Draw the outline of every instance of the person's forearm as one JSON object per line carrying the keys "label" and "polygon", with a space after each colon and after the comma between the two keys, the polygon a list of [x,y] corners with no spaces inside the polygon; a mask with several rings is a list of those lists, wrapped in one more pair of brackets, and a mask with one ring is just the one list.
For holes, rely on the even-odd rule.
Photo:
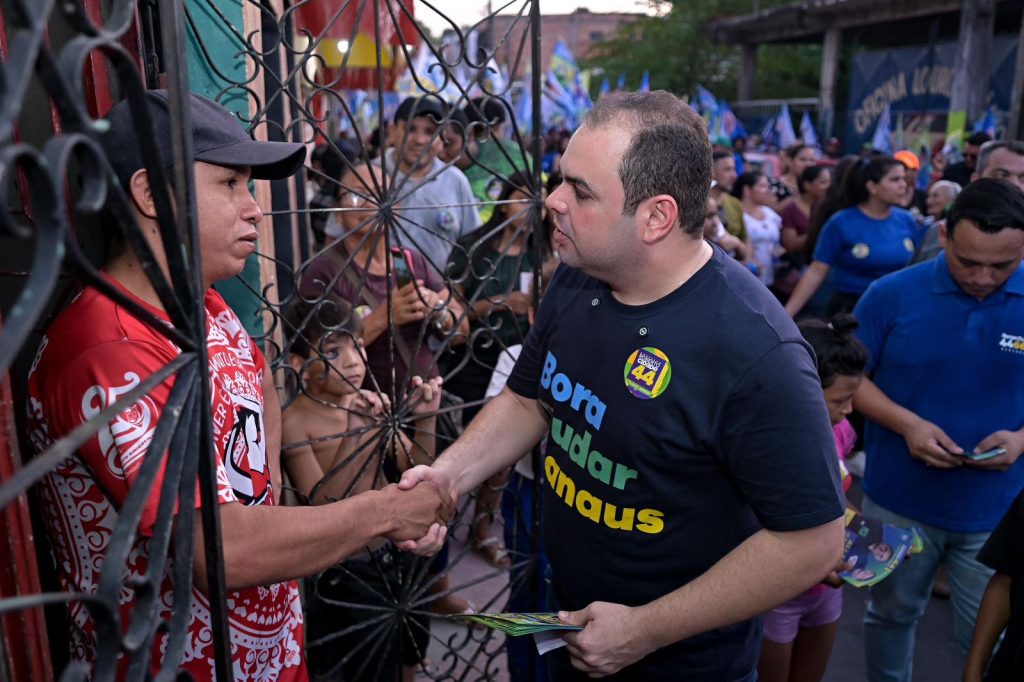
{"label": "person's forearm", "polygon": [[801,278],[786,304],[785,309],[791,316],[795,317],[818,290],[828,274],[830,266],[819,261],[813,261]]}
{"label": "person's forearm", "polygon": [[469,492],[497,471],[512,465],[539,442],[548,429],[548,423],[535,400],[526,399],[506,388],[486,405],[470,424],[460,438],[437,459],[434,466],[446,472],[454,483],[459,495]]}
{"label": "person's forearm", "polygon": [[976,621],[974,632],[964,671],[964,682],[980,682],[985,669],[994,649],[999,637],[1008,624],[1010,615],[1010,587],[1011,579],[1009,575],[997,572],[991,578],[983,596]]}
{"label": "person's forearm", "polygon": [[824,525],[807,530],[781,533],[763,530],[757,532],[724,557],[707,572],[684,586],[638,609],[643,636],[649,638],[653,645],[660,648],[689,637],[754,617],[799,594],[821,581],[836,565],[843,554],[844,525],[841,517]]}
{"label": "person's forearm", "polygon": [[[410,452],[410,461],[407,466],[423,464],[431,465],[436,457],[436,416],[432,415],[414,422],[415,433],[411,443]],[[406,467],[402,465],[406,462],[400,462],[400,467],[403,471]]]}
{"label": "person's forearm", "polygon": [[[369,491],[345,500],[320,506],[286,507],[229,503],[219,505],[221,528],[221,544],[227,589],[234,590],[259,585],[266,585],[317,573],[365,548],[374,538],[389,533],[395,526],[390,505],[382,491]],[[196,551],[193,574],[198,588],[206,590],[205,560],[202,550],[201,512],[196,510]],[[258,538],[258,551],[254,551],[254,538]]]}
{"label": "person's forearm", "polygon": [[368,346],[378,339],[384,333],[387,328],[387,306],[381,305],[367,316],[363,320],[363,337],[364,345]]}
{"label": "person's forearm", "polygon": [[854,396],[854,408],[865,417],[894,432],[902,435],[910,424],[920,420],[920,417],[910,410],[894,402],[866,376]]}
{"label": "person's forearm", "polygon": [[801,252],[805,249],[808,236],[806,233],[800,235],[795,228],[785,227],[781,233],[780,241],[783,247],[789,252]]}

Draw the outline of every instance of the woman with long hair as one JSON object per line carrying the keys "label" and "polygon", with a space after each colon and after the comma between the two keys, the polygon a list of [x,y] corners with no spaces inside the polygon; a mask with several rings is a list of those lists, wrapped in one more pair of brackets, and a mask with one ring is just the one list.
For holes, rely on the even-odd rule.
{"label": "woman with long hair", "polygon": [[850,312],[872,281],[908,265],[921,234],[912,215],[899,207],[906,190],[905,167],[891,156],[879,155],[859,160],[843,177],[842,207],[826,223],[815,246],[813,260],[786,304],[786,311],[794,317],[818,289],[832,270],[834,291],[829,304],[829,313]]}
{"label": "woman with long hair", "polygon": [[756,275],[767,287],[772,287],[775,280],[774,258],[781,253],[780,238],[781,218],[770,206],[773,200],[767,177],[759,171],[751,171],[740,175],[733,187],[732,194],[739,199],[743,207],[743,222],[752,248],[751,261],[756,267]]}
{"label": "woman with long hair", "polygon": [[782,164],[782,173],[779,178],[770,180],[771,191],[776,200],[776,207],[781,207],[782,203],[799,192],[798,185],[799,178],[805,169],[818,163],[814,148],[804,143],[796,143],[783,150],[781,158]]}

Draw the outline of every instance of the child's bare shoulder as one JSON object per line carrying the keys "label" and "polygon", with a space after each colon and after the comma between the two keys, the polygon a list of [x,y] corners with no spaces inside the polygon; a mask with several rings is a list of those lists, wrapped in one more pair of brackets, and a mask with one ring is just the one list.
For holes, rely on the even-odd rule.
{"label": "child's bare shoulder", "polygon": [[343,430],[348,424],[348,412],[340,406],[326,405],[310,399],[298,398],[282,412],[282,431],[285,438],[292,441],[299,440],[307,440]]}

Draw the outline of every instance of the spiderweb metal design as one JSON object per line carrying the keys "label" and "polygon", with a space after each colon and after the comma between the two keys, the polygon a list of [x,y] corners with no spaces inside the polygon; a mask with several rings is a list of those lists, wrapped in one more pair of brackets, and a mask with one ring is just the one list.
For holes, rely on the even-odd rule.
{"label": "spiderweb metal design", "polygon": [[[0,614],[15,615],[52,603],[86,611],[98,627],[93,667],[73,663],[55,671],[64,679],[147,678],[155,641],[166,640],[161,678],[172,679],[188,649],[185,610],[154,608],[164,578],[172,580],[177,603],[189,599],[195,530],[190,515],[174,515],[201,496],[211,620],[209,630],[220,679],[232,677],[210,431],[205,325],[193,200],[188,139],[178,139],[175,167],[161,169],[142,135],[152,177],[181,191],[156,193],[169,276],[152,267],[154,287],[171,321],[170,327],[109,284],[80,242],[100,213],[115,222],[145,265],[155,264],[98,144],[97,104],[89,90],[100,62],[121,96],[140,102],[146,88],[164,84],[171,92],[172,119],[187,127],[189,74],[206,73],[217,101],[243,104],[242,124],[259,137],[305,143],[320,149],[299,179],[263,185],[266,229],[257,256],[262,279],[242,278],[263,331],[253,335],[271,361],[282,399],[286,503],[327,504],[393,483],[404,469],[440,455],[483,404],[495,368],[525,336],[549,257],[539,139],[522,126],[526,115],[539,119],[540,75],[538,3],[515,0],[493,10],[513,17],[499,33],[491,16],[462,28],[433,3],[421,2],[415,18],[447,26],[443,36],[430,36],[414,18],[410,2],[385,0],[242,2],[244,23],[216,0],[63,3],[5,0],[0,48],[0,187],[9,208],[0,219],[0,234],[32,255],[21,288],[3,312],[0,371],[14,380],[15,401],[54,297],[68,273],[118,302],[180,349],[180,355],[124,393],[71,433],[55,440],[33,438],[21,421],[25,463],[1,474],[0,511],[22,514],[54,502],[35,492],[87,440],[161,384],[174,379],[174,389],[154,427],[148,454],[125,504],[95,529],[108,544],[94,594],[56,584],[0,598]],[[538,569],[535,482],[506,474],[495,477],[463,502],[448,534],[453,538],[441,559],[417,559],[378,545],[304,582],[308,657],[323,679],[400,679],[404,671],[421,679],[507,679],[510,667],[521,666],[514,679],[530,679],[535,661],[521,653],[510,660],[503,640],[445,618],[461,599],[473,599],[478,610],[539,610],[543,581]],[[160,499],[145,575],[121,571],[137,547],[144,503],[154,495]],[[41,94],[51,102],[54,129],[29,140],[24,116]],[[126,616],[118,604],[125,589],[135,590],[138,606]],[[405,94],[420,97],[413,111],[395,117]],[[502,72],[533,73],[524,89]],[[141,106],[135,121],[143,131],[149,126]],[[65,644],[50,625],[53,648]],[[60,40],[46,41],[58,23]]]}

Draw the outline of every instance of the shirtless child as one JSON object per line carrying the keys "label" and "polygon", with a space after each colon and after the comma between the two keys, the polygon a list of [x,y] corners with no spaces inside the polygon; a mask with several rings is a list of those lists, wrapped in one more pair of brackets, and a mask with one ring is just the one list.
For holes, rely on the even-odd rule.
{"label": "shirtless child", "polygon": [[[414,464],[433,462],[435,454],[435,415],[440,403],[440,377],[426,381],[414,376],[409,403],[413,417],[414,437],[390,425],[391,407],[387,395],[361,388],[366,372],[361,320],[346,301],[330,295],[321,301],[293,306],[286,312],[287,331],[293,335],[289,363],[300,381],[299,395],[283,412],[284,465],[295,489],[310,504],[322,504],[385,486]],[[415,601],[423,595],[407,594],[417,587],[407,574],[414,569],[415,557],[399,551],[385,541],[329,569],[307,586],[307,654],[313,679],[394,680],[401,663],[403,679],[412,679],[426,649],[429,634],[426,613],[416,614]],[[396,606],[405,600],[413,603],[413,614],[403,618]],[[332,636],[346,629],[354,630],[343,636]]]}

